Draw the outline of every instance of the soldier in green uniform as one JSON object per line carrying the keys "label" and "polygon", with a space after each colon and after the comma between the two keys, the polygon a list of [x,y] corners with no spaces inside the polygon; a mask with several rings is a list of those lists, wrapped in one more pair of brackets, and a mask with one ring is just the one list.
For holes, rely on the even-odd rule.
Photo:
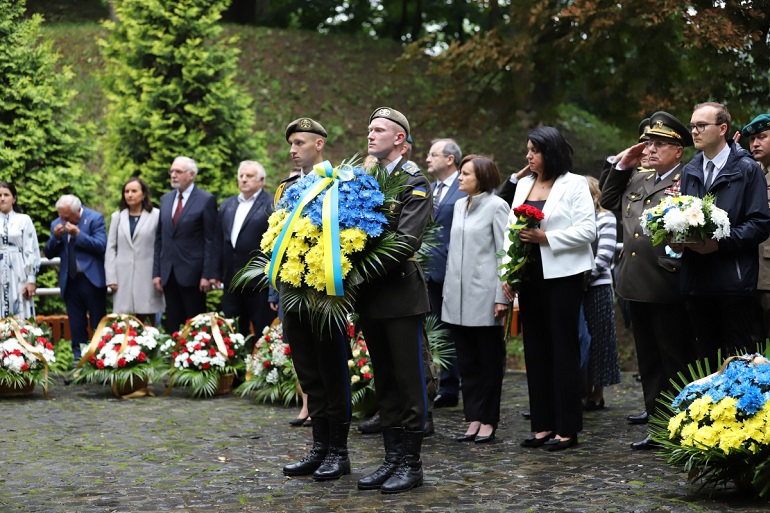
{"label": "soldier in green uniform", "polygon": [[[655,412],[657,399],[672,377],[696,357],[694,335],[688,323],[680,290],[679,275],[682,259],[664,244],[653,246],[648,236],[644,235],[640,223],[641,212],[658,204],[665,195],[678,196],[683,168],[682,159],[684,148],[693,144],[691,135],[685,126],[672,115],[661,111],[651,115],[645,141],[631,147],[622,154],[608,174],[602,190],[601,206],[620,214],[623,225],[623,249],[618,266],[616,291],[619,296],[629,301],[631,317],[646,410],[640,415],[629,415],[629,423],[644,423]],[[634,449],[652,449],[654,444],[648,436],[630,446]],[[648,153],[649,169],[638,168],[644,153]]]}
{"label": "soldier in green uniform", "polygon": [[385,461],[377,470],[358,481],[359,490],[378,489],[384,493],[399,493],[421,485],[424,480],[420,455],[428,403],[423,366],[422,339],[425,335],[423,318],[430,309],[425,278],[415,255],[421,244],[425,228],[432,215],[432,205],[429,182],[415,166],[409,164],[400,152],[410,132],[407,118],[395,109],[383,107],[375,110],[368,121],[368,154],[377,158],[380,168],[405,179],[405,187],[389,206],[390,213],[388,230],[396,234],[397,238],[408,246],[410,252],[383,259],[378,277],[362,285],[358,295],[357,310],[373,363],[376,393],[383,430]]}
{"label": "soldier in green uniform", "polygon": [[[312,475],[315,480],[333,480],[351,472],[347,444],[351,413],[350,384],[347,363],[349,347],[343,326],[334,325],[329,329],[321,329],[311,322],[310,312],[297,306],[284,308],[283,333],[291,348],[294,365],[302,389],[308,396],[308,409],[312,422],[313,445],[308,455],[297,462],[284,466],[283,473],[289,476]],[[327,134],[326,130],[317,122],[309,118],[300,118],[287,125],[286,137],[294,163],[302,169],[301,173],[283,180],[276,191],[276,204],[285,190],[297,181],[311,174],[314,165],[323,162],[323,149]],[[280,282],[281,295],[285,294],[290,285]]]}

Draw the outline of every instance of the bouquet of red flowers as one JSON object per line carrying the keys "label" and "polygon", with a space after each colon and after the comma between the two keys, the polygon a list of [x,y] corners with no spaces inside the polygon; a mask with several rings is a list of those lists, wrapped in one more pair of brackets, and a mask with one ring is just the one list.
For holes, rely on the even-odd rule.
{"label": "bouquet of red flowers", "polygon": [[517,286],[523,279],[531,248],[531,244],[523,242],[518,235],[524,227],[537,228],[544,217],[543,211],[530,205],[523,204],[513,209],[513,213],[516,217],[516,221],[508,227],[508,238],[511,243],[507,250],[500,250],[495,256],[503,259],[503,263],[498,269],[503,271],[499,280],[506,282],[515,290]]}

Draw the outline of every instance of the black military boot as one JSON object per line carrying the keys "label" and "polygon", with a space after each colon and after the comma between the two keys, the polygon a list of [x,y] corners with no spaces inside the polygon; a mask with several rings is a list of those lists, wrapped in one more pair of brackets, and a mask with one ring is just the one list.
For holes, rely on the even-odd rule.
{"label": "black military boot", "polygon": [[382,427],[379,412],[377,412],[370,419],[363,422],[357,426],[358,431],[364,434],[374,434],[382,432]]}
{"label": "black military boot", "polygon": [[385,452],[385,459],[382,465],[372,473],[362,478],[358,482],[358,489],[363,490],[371,490],[378,489],[388,480],[400,463],[402,458],[402,440],[404,429],[400,427],[394,427],[382,429]]}
{"label": "black military boot", "polygon": [[329,424],[326,418],[317,419],[313,417],[312,422],[312,427],[313,445],[308,455],[297,462],[289,464],[283,467],[283,473],[287,476],[301,476],[313,474],[322,464],[327,454],[329,445]]}
{"label": "black military boot", "polygon": [[343,475],[351,474],[351,466],[348,454],[347,440],[350,426],[349,422],[344,423],[329,421],[329,446],[325,457],[321,465],[317,468],[313,474],[313,479],[321,481],[338,479]]}
{"label": "black military boot", "polygon": [[401,462],[387,481],[383,483],[380,489],[381,493],[391,494],[404,492],[423,484],[423,476],[422,463],[420,457],[422,441],[424,435],[422,431],[404,431],[402,448],[403,456]]}

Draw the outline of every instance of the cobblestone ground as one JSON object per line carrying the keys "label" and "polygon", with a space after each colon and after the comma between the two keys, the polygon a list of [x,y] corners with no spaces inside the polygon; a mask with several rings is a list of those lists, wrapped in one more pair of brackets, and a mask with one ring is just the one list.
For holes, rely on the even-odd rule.
{"label": "cobblestone ground", "polygon": [[255,404],[248,399],[229,396],[193,401],[185,389],[176,389],[167,397],[115,400],[106,386],[63,386],[60,379],[48,389],[53,400],[46,400],[39,389],[30,398],[0,399],[0,512],[254,512],[258,511],[361,512],[529,511],[534,512],[697,512],[723,511],[768,512],[768,502],[744,498],[730,488],[707,492],[686,483],[685,475],[654,454],[631,451],[628,444],[645,436],[644,426],[628,426],[624,417],[639,410],[642,388],[628,375],[623,375],[623,383],[606,391],[607,409],[587,413],[579,447],[558,453],[519,448],[519,440],[528,434],[529,425],[519,414],[527,405],[525,375],[510,371],[505,380],[503,414],[496,443],[483,446],[455,442],[453,437],[465,431],[460,407],[436,410],[436,435],[425,440],[423,455],[426,485],[408,493],[392,496],[356,490],[356,480],[380,463],[381,437],[351,432],[350,443],[353,474],[335,482],[317,483],[308,478],[285,478],[280,467],[305,453],[311,444],[309,428],[291,428],[286,424],[298,411],[294,408]]}

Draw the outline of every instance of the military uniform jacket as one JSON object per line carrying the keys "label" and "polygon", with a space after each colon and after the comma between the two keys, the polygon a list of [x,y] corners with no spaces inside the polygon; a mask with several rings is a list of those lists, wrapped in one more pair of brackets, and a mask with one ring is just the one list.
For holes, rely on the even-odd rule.
{"label": "military uniform jacket", "polygon": [[619,212],[623,227],[623,250],[618,264],[616,293],[627,300],[654,303],[680,303],[682,299],[680,292],[680,277],[681,259],[668,256],[665,250],[666,244],[652,245],[650,238],[643,234],[639,219],[644,210],[656,206],[665,195],[678,195],[683,167],[681,163],[665,178],[655,185],[655,171],[610,169],[602,190],[601,205],[605,208],[614,212]]}
{"label": "military uniform jacket", "polygon": [[[770,239],[769,239],[759,245],[759,266],[758,289],[764,291],[770,292]],[[770,167],[768,167],[763,169],[766,183],[768,188],[767,192],[768,198],[768,204],[770,208]]]}
{"label": "military uniform jacket", "polygon": [[396,233],[398,238],[409,245],[409,254],[399,254],[395,260],[383,258],[384,273],[371,281],[363,284],[359,290],[356,309],[361,315],[372,318],[388,318],[418,315],[430,311],[426,282],[421,267],[414,257],[421,244],[425,228],[432,215],[433,206],[430,185],[427,179],[416,167],[404,168],[406,161],[402,158],[391,173],[407,173],[407,177],[404,190],[397,195],[396,200],[389,205],[391,222],[386,229]]}

